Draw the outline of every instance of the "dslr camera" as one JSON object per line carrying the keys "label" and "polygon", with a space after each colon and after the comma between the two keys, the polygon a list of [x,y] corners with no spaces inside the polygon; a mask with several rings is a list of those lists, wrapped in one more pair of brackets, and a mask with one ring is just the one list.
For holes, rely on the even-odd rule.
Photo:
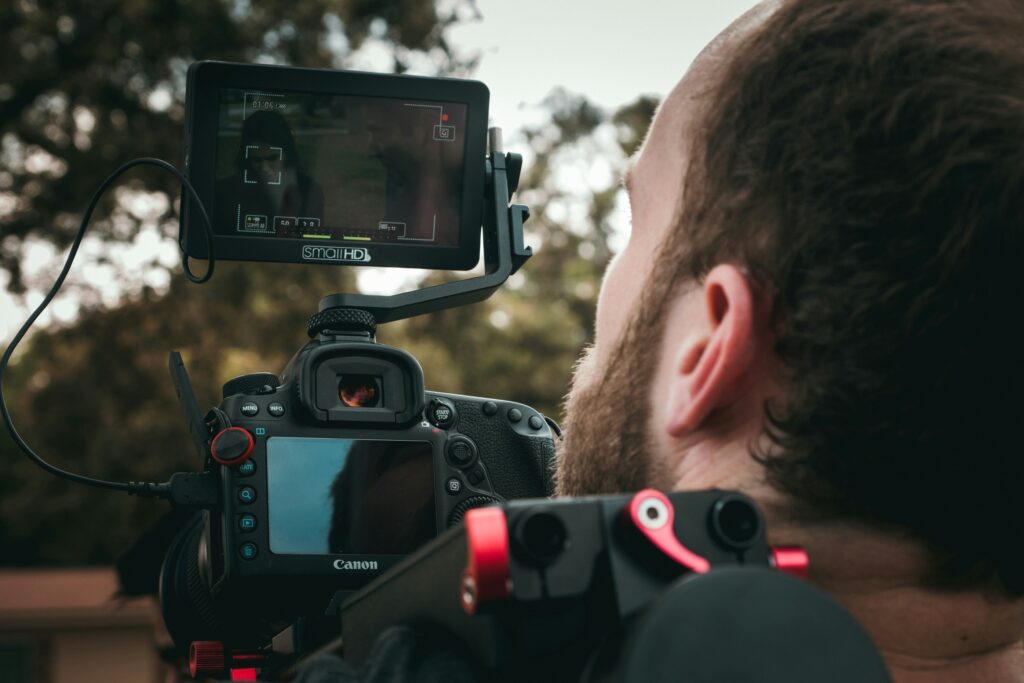
{"label": "dslr camera", "polygon": [[[531,407],[510,401],[425,391],[422,368],[409,353],[375,342],[376,324],[484,298],[531,254],[521,243],[525,207],[508,207],[522,161],[501,151],[496,134],[486,155],[488,90],[479,82],[204,62],[189,71],[186,172],[212,221],[216,258],[323,264],[348,263],[452,269],[472,267],[480,254],[480,225],[486,227],[484,276],[392,297],[341,294],[326,297],[307,328],[310,338],[280,375],[251,373],[225,383],[222,403],[204,415],[197,406],[181,356],[171,353],[170,369],[200,460],[204,506],[170,546],[160,577],[161,601],[169,631],[179,647],[197,640],[227,640],[239,647],[258,647],[298,617],[324,615],[348,592],[360,588],[443,531],[459,523],[468,510],[516,498],[550,496],[554,453],[552,423]],[[207,258],[208,244],[200,238],[198,206],[185,194],[180,244],[191,257]]]}

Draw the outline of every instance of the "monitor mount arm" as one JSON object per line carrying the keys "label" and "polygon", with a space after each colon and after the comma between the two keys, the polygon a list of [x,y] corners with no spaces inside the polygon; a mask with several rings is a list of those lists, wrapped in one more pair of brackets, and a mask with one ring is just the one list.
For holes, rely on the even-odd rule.
{"label": "monitor mount arm", "polygon": [[321,299],[318,313],[307,323],[310,338],[320,334],[360,332],[374,334],[376,324],[400,320],[427,313],[484,301],[532,256],[532,249],[524,245],[523,225],[529,217],[529,207],[517,204],[509,205],[509,198],[518,185],[522,162],[521,155],[502,152],[501,128],[490,128],[489,133],[489,155],[486,161],[486,193],[483,231],[484,275],[387,296],[346,293],[331,294]]}

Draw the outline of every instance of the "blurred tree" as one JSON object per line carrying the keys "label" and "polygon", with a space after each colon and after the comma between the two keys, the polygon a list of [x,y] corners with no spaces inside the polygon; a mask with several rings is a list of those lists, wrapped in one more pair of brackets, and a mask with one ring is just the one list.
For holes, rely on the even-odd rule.
{"label": "blurred tree", "polygon": [[[401,72],[413,54],[430,57],[439,73],[462,73],[473,63],[453,53],[444,36],[445,28],[463,16],[476,13],[472,0],[450,3],[450,12],[441,16],[431,0],[213,0],[204,3],[181,0],[9,0],[0,8],[0,127],[0,226],[0,267],[10,273],[9,289],[22,291],[20,262],[28,236],[37,236],[64,247],[74,235],[79,212],[100,179],[125,160],[144,154],[180,162],[185,78],[188,65],[197,59],[275,62],[314,67],[342,66],[353,52],[370,39],[379,43],[393,54],[393,69]],[[153,174],[146,185],[177,196],[178,188],[170,176]],[[90,233],[118,239],[114,222],[99,220]]]}
{"label": "blurred tree", "polygon": [[[19,0],[0,6],[0,35],[11,48],[0,53],[0,272],[7,271],[14,292],[49,283],[26,282],[19,265],[33,240],[65,248],[94,185],[121,161],[143,154],[179,160],[185,68],[195,58],[272,61],[307,66],[345,66],[359,46],[371,40],[390,51],[395,71],[426,61],[440,74],[467,74],[474,64],[446,43],[445,27],[475,13],[473,5],[447,3],[443,14],[429,0],[280,0],[207,2],[120,0],[47,3]],[[221,263],[213,280],[202,288],[189,285],[176,271],[167,288],[129,288],[114,306],[87,296],[73,323],[36,332],[18,353],[5,386],[21,432],[43,456],[73,471],[119,480],[164,480],[172,471],[195,468],[194,457],[166,369],[168,350],[183,350],[201,405],[216,404],[221,382],[246,372],[279,370],[305,340],[305,321],[323,294],[355,288],[350,273],[337,268]],[[556,416],[579,349],[591,339],[596,292],[625,211],[618,185],[618,169],[642,138],[655,102],[645,97],[611,116],[582,98],[559,90],[545,103],[551,119],[524,136],[528,161],[518,200],[532,206],[528,235],[538,254],[497,294],[485,303],[382,326],[379,341],[406,349],[419,359],[431,389],[515,399]],[[5,432],[0,437],[0,565],[109,563],[166,508],[164,504],[81,487],[46,476],[20,455]],[[158,190],[157,215],[141,216],[118,192],[92,229],[112,250],[149,224],[173,236],[176,188],[170,178],[140,173],[124,192]],[[602,173],[593,173],[596,158],[604,159]],[[435,272],[427,283],[453,276]]]}

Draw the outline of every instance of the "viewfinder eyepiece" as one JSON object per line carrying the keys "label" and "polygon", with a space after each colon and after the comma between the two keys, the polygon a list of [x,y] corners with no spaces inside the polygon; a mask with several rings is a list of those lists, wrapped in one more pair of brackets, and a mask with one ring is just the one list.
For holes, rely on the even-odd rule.
{"label": "viewfinder eyepiece", "polygon": [[381,378],[376,376],[352,374],[340,376],[338,388],[338,394],[341,401],[346,407],[359,408],[375,407],[379,405],[381,398]]}

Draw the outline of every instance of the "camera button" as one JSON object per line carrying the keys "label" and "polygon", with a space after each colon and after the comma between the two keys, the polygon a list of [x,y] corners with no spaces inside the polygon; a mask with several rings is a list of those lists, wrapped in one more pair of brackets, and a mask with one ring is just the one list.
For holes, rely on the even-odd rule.
{"label": "camera button", "polygon": [[458,495],[462,490],[462,483],[460,479],[455,476],[448,478],[445,484],[445,490],[450,495]]}
{"label": "camera button", "polygon": [[242,404],[240,408],[240,412],[247,417],[253,417],[257,415],[259,411],[259,406],[254,402],[250,401]]}
{"label": "camera button", "polygon": [[[280,384],[279,379],[274,375],[270,373],[251,373],[233,378],[224,384],[222,390],[223,399],[237,394],[268,393],[273,393],[275,387]],[[266,392],[269,387],[270,391]]]}
{"label": "camera button", "polygon": [[498,407],[496,403],[492,401],[487,401],[482,404],[481,410],[483,414],[488,417],[491,417],[497,414],[498,410]]}
{"label": "camera button", "polygon": [[247,542],[240,545],[238,551],[241,558],[245,560],[252,560],[256,558],[258,554],[258,548],[253,542]]}
{"label": "camera button", "polygon": [[255,530],[258,524],[257,519],[254,515],[249,514],[245,514],[238,517],[238,529],[242,532],[249,532]]}
{"label": "camera button", "polygon": [[523,416],[521,411],[517,408],[513,408],[508,411],[507,416],[510,422],[517,423],[521,421]]}
{"label": "camera button", "polygon": [[476,466],[467,472],[467,478],[471,485],[475,486],[481,483],[485,478],[485,474],[483,470],[480,466]]}
{"label": "camera button", "polygon": [[240,503],[245,504],[252,504],[256,499],[256,490],[250,486],[243,486],[238,488],[237,493],[237,498]]}
{"label": "camera button", "polygon": [[248,459],[252,453],[254,446],[253,436],[245,429],[238,427],[229,427],[220,431],[210,443],[210,454],[217,463],[227,466],[236,466]]}
{"label": "camera button", "polygon": [[280,417],[284,415],[285,411],[285,407],[280,403],[275,402],[270,404],[267,409],[269,414],[274,417]]}
{"label": "camera button", "polygon": [[473,463],[477,455],[475,446],[471,440],[463,436],[453,436],[448,441],[446,449],[448,460],[452,465],[459,468],[463,468],[467,467]]}
{"label": "camera button", "polygon": [[237,472],[242,476],[250,476],[254,474],[256,470],[256,464],[253,460],[249,459],[244,462],[237,467]]}
{"label": "camera button", "polygon": [[530,427],[535,430],[539,430],[543,427],[544,423],[543,419],[536,415],[534,415],[529,418],[528,423]]}
{"label": "camera button", "polygon": [[435,398],[430,401],[427,410],[427,418],[431,423],[440,428],[446,429],[454,425],[456,418],[456,414],[454,408],[446,402]]}

